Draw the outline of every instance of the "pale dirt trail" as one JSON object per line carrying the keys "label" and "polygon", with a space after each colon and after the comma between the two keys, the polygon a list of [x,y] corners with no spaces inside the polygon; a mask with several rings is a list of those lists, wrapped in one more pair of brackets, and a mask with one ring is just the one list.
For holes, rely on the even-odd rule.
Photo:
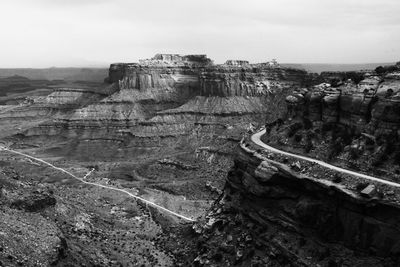
{"label": "pale dirt trail", "polygon": [[270,146],[266,144],[261,141],[260,137],[265,134],[266,130],[263,130],[251,136],[251,141],[260,146],[272,152],[283,155],[315,163],[319,165],[339,172],[356,176],[365,179],[377,182],[396,187],[400,187],[400,184],[371,176],[364,174],[341,168],[327,163],[322,161],[307,157],[283,151]]}
{"label": "pale dirt trail", "polygon": [[[0,150],[2,150],[6,151],[26,157],[42,163],[51,167],[52,168],[64,173],[85,184],[91,185],[107,189],[121,192],[126,194],[133,198],[134,198],[154,207],[165,212],[175,216],[189,222],[194,222],[195,220],[167,209],[157,204],[142,198],[131,193],[123,189],[121,189],[92,182],[88,182],[80,178],[68,171],[62,168],[54,166],[54,165],[48,162],[38,158],[29,155],[24,153],[9,149],[4,147],[0,147]],[[85,178],[89,175],[90,175],[93,170],[91,170],[86,176],[85,174]]]}

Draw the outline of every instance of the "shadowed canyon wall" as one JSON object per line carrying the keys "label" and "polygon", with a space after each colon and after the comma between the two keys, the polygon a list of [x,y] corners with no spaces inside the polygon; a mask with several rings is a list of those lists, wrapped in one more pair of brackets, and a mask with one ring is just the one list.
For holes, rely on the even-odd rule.
{"label": "shadowed canyon wall", "polygon": [[363,198],[357,193],[325,179],[325,177],[308,177],[298,173],[286,165],[269,159],[258,152],[257,146],[249,145],[250,141],[246,140],[237,150],[234,165],[229,172],[223,194],[203,220],[193,227],[197,234],[198,245],[201,249],[197,251],[195,262],[199,264],[228,266],[232,264],[240,266],[251,266],[257,264],[261,266],[398,266],[400,253],[399,248],[400,230],[395,226],[400,218],[400,210],[398,204]]}

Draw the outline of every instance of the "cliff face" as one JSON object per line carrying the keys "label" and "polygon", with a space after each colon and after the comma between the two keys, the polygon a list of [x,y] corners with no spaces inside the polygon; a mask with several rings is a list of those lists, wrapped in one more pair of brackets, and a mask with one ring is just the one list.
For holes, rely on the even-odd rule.
{"label": "cliff face", "polygon": [[388,176],[388,179],[399,179],[396,174],[400,161],[400,138],[398,130],[400,126],[400,100],[399,96],[400,88],[400,75],[398,70],[379,75],[373,72],[357,74],[361,77],[359,83],[349,80],[334,85],[323,83],[312,88],[297,90],[285,99],[288,107],[288,114],[283,124],[287,127],[278,127],[271,125],[267,127],[270,134],[264,140],[285,148],[302,153],[303,149],[308,153],[342,165],[347,165],[364,170],[381,172],[379,175]]}
{"label": "cliff face", "polygon": [[[144,155],[137,150],[153,153],[162,149],[173,150],[179,147],[186,147],[190,149],[214,143],[216,138],[229,139],[239,139],[242,131],[246,130],[250,123],[259,123],[265,120],[268,104],[274,95],[284,95],[302,84],[306,75],[304,71],[280,68],[275,66],[249,65],[245,68],[229,65],[213,65],[211,60],[204,55],[191,55],[185,56],[160,54],[149,60],[142,60],[138,63],[117,63],[110,66],[108,81],[115,90],[110,90],[108,96],[96,101],[90,101],[66,114],[60,114],[45,122],[25,132],[25,137],[32,142],[36,140],[60,140],[64,141],[74,139],[72,153],[80,155],[96,155],[107,158]],[[52,96],[51,101],[67,101],[61,93]],[[203,138],[208,135],[214,138]],[[73,153],[76,149],[81,153]]]}
{"label": "cliff face", "polygon": [[369,131],[370,134],[388,132],[399,129],[400,117],[397,116],[398,102],[400,88],[400,74],[396,72],[390,73],[382,77],[375,75],[370,75],[366,77],[357,84],[351,81],[349,81],[337,87],[333,87],[328,84],[323,84],[316,86],[311,90],[299,91],[287,98],[287,102],[290,107],[292,112],[289,116],[298,116],[310,119],[312,121],[330,122],[337,123],[348,126],[353,126],[362,131]]}
{"label": "cliff face", "polygon": [[197,79],[198,69],[212,65],[212,61],[205,55],[188,55],[184,56],[172,54],[157,54],[152,59],[140,60],[140,63],[116,63],[110,65],[109,76],[106,80],[111,83],[119,82],[124,79],[126,80],[121,84],[127,88],[131,88],[144,89],[152,87],[171,87],[175,80],[174,78],[174,74],[188,75],[196,76],[196,81]]}
{"label": "cliff face", "polygon": [[200,94],[204,96],[253,96],[258,97],[267,95],[283,88],[295,87],[298,86],[304,82],[307,76],[305,71],[293,69],[287,69],[277,68],[260,65],[246,65],[242,68],[240,64],[231,64],[223,66],[218,66],[213,68],[209,68],[202,72],[200,76]]}
{"label": "cliff face", "polygon": [[400,230],[393,226],[400,218],[399,206],[379,201],[373,202],[361,197],[356,193],[320,177],[311,178],[297,173],[285,165],[269,159],[256,152],[256,150],[243,145],[238,150],[234,165],[228,174],[224,192],[204,221],[193,228],[199,234],[197,246],[204,248],[197,255],[196,262],[211,265],[227,266],[234,264],[241,266],[249,266],[256,264],[264,266],[394,266],[399,263]]}

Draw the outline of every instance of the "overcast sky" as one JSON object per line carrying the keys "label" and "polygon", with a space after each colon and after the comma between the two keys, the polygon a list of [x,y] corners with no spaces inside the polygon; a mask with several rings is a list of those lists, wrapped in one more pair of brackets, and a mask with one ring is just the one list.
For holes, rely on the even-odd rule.
{"label": "overcast sky", "polygon": [[279,62],[306,63],[344,63],[391,62],[400,60],[400,0],[394,0],[196,0],[0,0],[0,23],[1,27],[0,48],[0,67],[34,67],[107,65],[113,62],[134,62],[142,58],[151,58],[155,53],[206,54],[220,64],[227,59],[244,59],[254,62],[261,62],[276,58]]}

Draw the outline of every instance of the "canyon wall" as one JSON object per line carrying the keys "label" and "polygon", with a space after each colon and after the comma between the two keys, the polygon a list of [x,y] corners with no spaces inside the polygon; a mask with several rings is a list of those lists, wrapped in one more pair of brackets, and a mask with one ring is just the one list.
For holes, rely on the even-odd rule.
{"label": "canyon wall", "polygon": [[282,127],[275,123],[267,125],[268,137],[264,137],[265,141],[294,152],[307,153],[344,166],[375,173],[392,180],[400,180],[399,172],[400,164],[400,134],[398,130],[400,126],[400,67],[393,67],[390,71],[379,74],[373,71],[352,74],[352,79],[336,80],[329,80],[313,87],[299,89],[285,99],[288,112],[282,119]]}
{"label": "canyon wall", "polygon": [[305,71],[294,69],[287,69],[264,66],[259,64],[251,65],[248,64],[242,67],[242,65],[234,63],[222,66],[218,66],[204,70],[200,75],[200,94],[204,96],[254,96],[256,97],[265,96],[283,88],[296,87],[305,82],[307,76]]}
{"label": "canyon wall", "polygon": [[254,145],[247,146],[248,139],[237,150],[234,166],[229,172],[223,194],[203,221],[194,227],[198,235],[198,246],[202,248],[194,261],[205,264],[251,266],[255,264],[263,266],[394,266],[399,263],[400,252],[399,247],[400,230],[395,226],[400,221],[400,210],[398,204],[364,198],[357,193],[325,179],[327,177],[308,177],[295,171],[287,166],[262,155]]}
{"label": "canyon wall", "polygon": [[362,131],[368,131],[372,134],[376,132],[382,133],[387,132],[396,131],[399,126],[400,120],[398,113],[399,105],[398,96],[400,84],[399,74],[393,73],[382,78],[378,76],[370,76],[365,78],[358,85],[350,81],[338,87],[332,87],[326,84],[322,84],[311,91],[306,90],[297,92],[293,95],[287,98],[288,105],[293,113],[289,115],[303,116],[313,121],[330,122],[349,126],[353,126]]}
{"label": "canyon wall", "polygon": [[311,90],[302,90],[287,98],[287,102],[292,112],[289,116],[300,116],[308,118],[312,121],[316,121],[337,123],[348,126],[353,126],[362,131],[367,131],[372,134],[377,133],[389,133],[397,130],[400,124],[400,117],[397,115],[399,107],[398,94],[400,91],[400,73],[390,73],[382,77],[375,75],[368,75],[357,84],[350,80],[337,87],[333,87],[328,84],[322,84]]}
{"label": "canyon wall", "polygon": [[[26,141],[39,143],[48,142],[70,142],[74,148],[69,149],[69,155],[96,155],[106,158],[135,157],[164,150],[171,152],[179,147],[194,149],[198,146],[210,145],[221,140],[238,140],[242,132],[248,128],[250,123],[257,124],[265,121],[267,110],[273,96],[284,95],[303,84],[307,76],[304,71],[259,64],[250,64],[244,69],[240,66],[225,64],[216,66],[204,55],[189,55],[185,56],[164,54],[159,54],[151,59],[142,60],[138,63],[121,63],[111,64],[107,81],[112,89],[109,94],[97,101],[89,101],[65,114],[60,114],[23,133]],[[53,102],[65,97],[59,92],[48,97]]]}

